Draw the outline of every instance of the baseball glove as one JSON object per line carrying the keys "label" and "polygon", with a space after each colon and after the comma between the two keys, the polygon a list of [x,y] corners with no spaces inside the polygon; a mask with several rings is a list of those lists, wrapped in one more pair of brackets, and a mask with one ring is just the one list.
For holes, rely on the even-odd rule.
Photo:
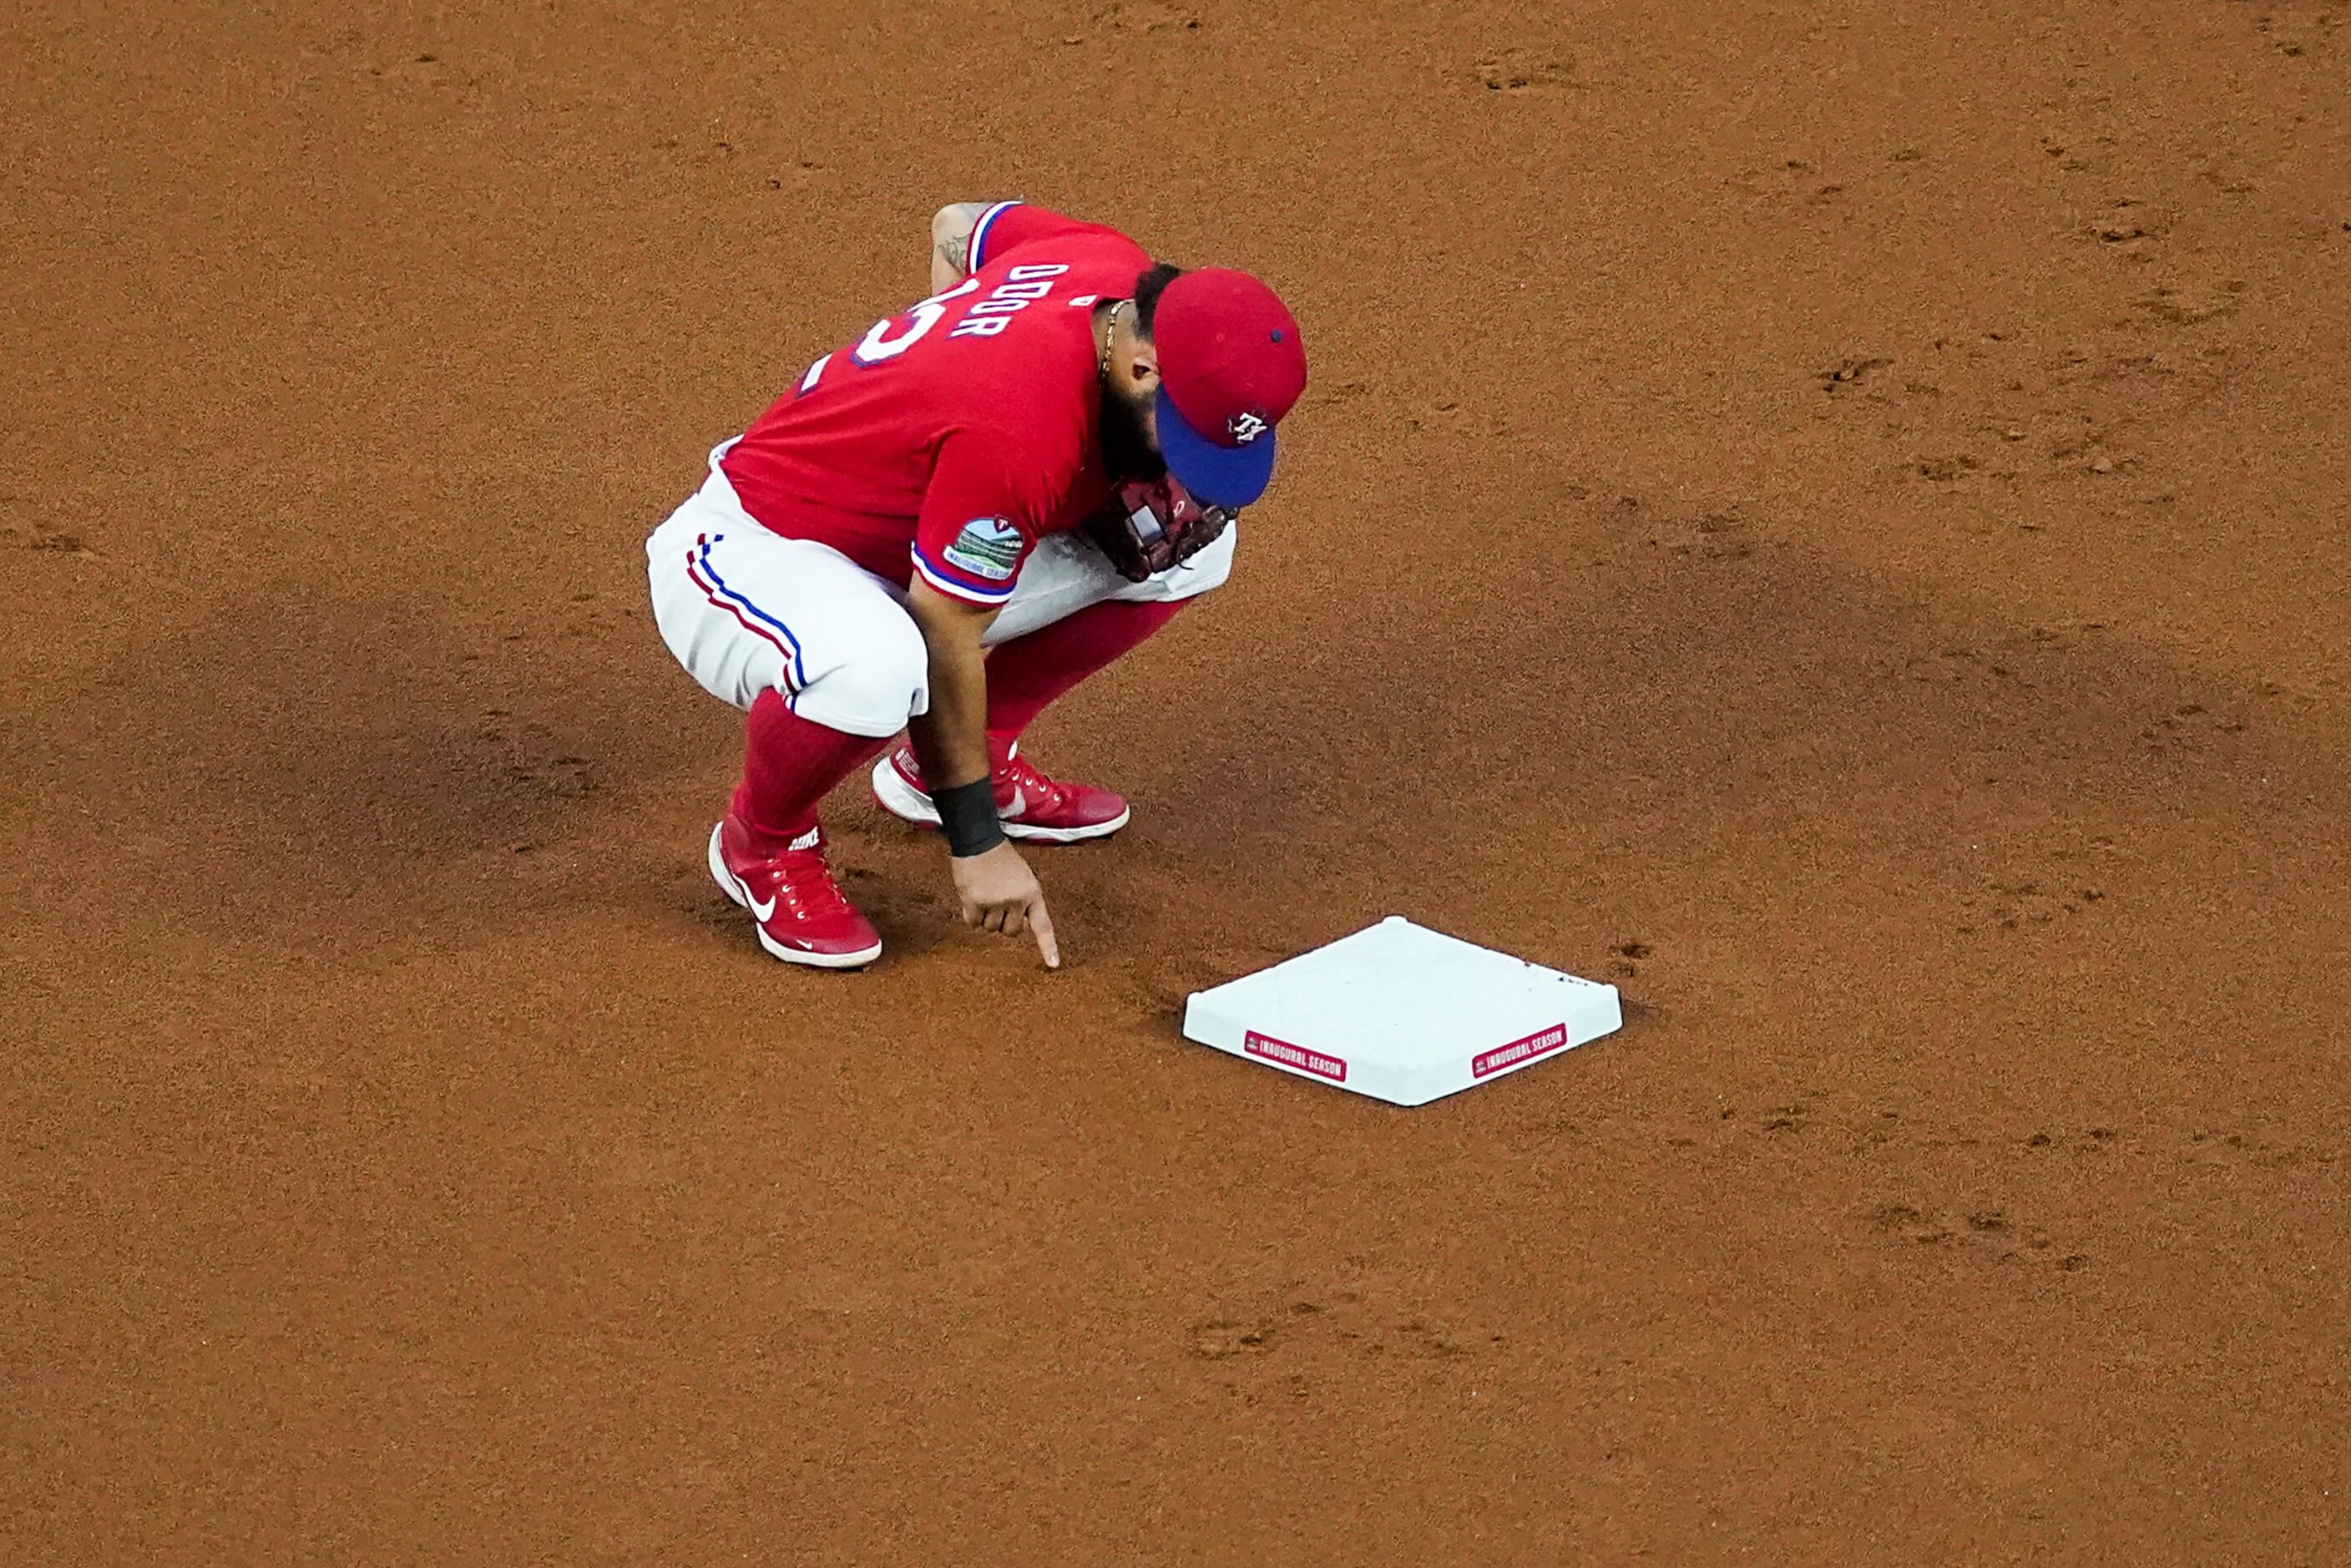
{"label": "baseball glove", "polygon": [[1094,543],[1123,578],[1139,582],[1182,563],[1216,540],[1235,518],[1234,510],[1198,503],[1171,475],[1155,481],[1127,481],[1118,486],[1107,504],[1081,528],[1083,534]]}

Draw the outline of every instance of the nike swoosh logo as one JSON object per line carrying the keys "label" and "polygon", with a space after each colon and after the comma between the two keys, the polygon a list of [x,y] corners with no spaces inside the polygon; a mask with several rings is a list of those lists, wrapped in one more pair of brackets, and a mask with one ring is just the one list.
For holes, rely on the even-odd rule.
{"label": "nike swoosh logo", "polygon": [[747,884],[741,877],[734,874],[730,867],[729,876],[737,892],[740,894],[745,905],[762,925],[772,917],[778,900],[772,896],[763,906],[753,898]]}
{"label": "nike swoosh logo", "polygon": [[1020,787],[1016,785],[1015,791],[1008,804],[1000,815],[1006,818],[1018,818],[1025,810],[1025,798]]}

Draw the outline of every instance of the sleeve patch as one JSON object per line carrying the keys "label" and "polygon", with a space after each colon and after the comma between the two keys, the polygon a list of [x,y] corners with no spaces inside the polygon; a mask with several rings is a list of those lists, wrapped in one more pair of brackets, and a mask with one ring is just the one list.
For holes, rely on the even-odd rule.
{"label": "sleeve patch", "polygon": [[1009,520],[999,517],[979,517],[967,523],[942,553],[945,563],[982,580],[1000,583],[1011,580],[1019,566],[1026,548],[1022,536]]}

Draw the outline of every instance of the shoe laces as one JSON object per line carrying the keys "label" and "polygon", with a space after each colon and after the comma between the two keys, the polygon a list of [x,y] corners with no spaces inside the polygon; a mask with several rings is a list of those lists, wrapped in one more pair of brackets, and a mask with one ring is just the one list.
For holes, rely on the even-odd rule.
{"label": "shoe laces", "polygon": [[778,875],[777,899],[802,917],[854,915],[855,909],[831,873],[824,850],[820,847],[786,852],[771,862]]}
{"label": "shoe laces", "polygon": [[1064,787],[1042,773],[1015,749],[1007,755],[998,775],[999,779],[1019,792],[1026,810],[1031,811],[1060,805],[1066,791]]}

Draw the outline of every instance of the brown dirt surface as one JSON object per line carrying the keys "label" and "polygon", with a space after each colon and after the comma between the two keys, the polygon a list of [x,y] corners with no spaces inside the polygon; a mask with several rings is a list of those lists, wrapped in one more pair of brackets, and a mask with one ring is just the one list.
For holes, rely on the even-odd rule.
{"label": "brown dirt surface", "polygon": [[[1191,0],[327,5],[24,1],[0,13],[0,559],[9,678],[0,703],[0,1560],[15,1563],[2341,1563],[2351,1560],[2351,8],[2340,0],[1384,5]],[[1306,323],[1316,374],[1232,586],[1045,720],[1036,753],[1137,800],[1119,841],[1041,860],[1070,966],[953,928],[937,852],[842,792],[837,856],[893,949],[862,977],[810,977],[764,959],[701,867],[739,729],[668,660],[646,613],[641,539],[805,360],[921,289],[932,208],[1009,193],[1119,221],[1169,257],[1261,270]],[[1180,1040],[1182,997],[1393,912],[1625,988],[1620,1036],[1409,1113],[1282,1077]]]}

